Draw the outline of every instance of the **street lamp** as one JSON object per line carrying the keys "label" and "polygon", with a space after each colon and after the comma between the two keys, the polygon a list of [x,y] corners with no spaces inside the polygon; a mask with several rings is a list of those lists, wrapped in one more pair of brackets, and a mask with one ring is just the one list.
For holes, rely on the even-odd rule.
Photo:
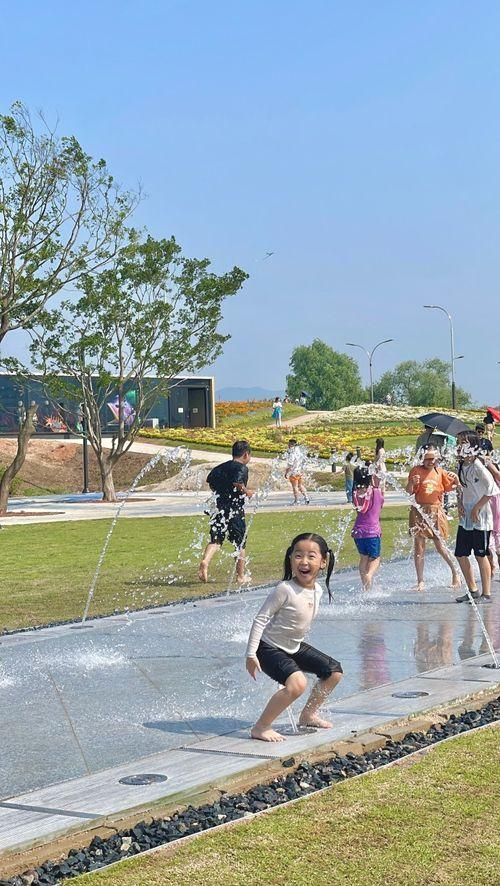
{"label": "street lamp", "polygon": [[372,359],[375,352],[382,344],[387,343],[394,341],[392,338],[378,342],[370,352],[365,347],[355,343],[346,343],[347,346],[355,347],[359,348],[365,352],[368,358],[369,364],[370,385],[371,395],[371,403],[374,404],[373,378],[372,367]]}
{"label": "street lamp", "polygon": [[456,395],[455,384],[454,365],[456,359],[460,359],[460,357],[456,358],[454,352],[454,335],[452,318],[448,311],[444,307],[437,305],[425,305],[422,307],[429,309],[437,309],[442,311],[448,318],[450,326],[451,363],[451,401],[452,409],[456,409]]}

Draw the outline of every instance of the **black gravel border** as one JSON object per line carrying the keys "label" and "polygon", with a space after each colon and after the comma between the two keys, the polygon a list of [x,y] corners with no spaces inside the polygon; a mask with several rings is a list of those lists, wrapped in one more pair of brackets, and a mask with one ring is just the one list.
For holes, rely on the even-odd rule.
{"label": "black gravel border", "polygon": [[[66,857],[58,861],[48,861],[38,867],[6,880],[0,880],[0,886],[49,886],[85,873],[95,871],[121,860],[180,839],[288,802],[310,794],[347,779],[378,768],[420,750],[462,733],[500,721],[500,695],[478,709],[459,714],[450,714],[445,724],[435,724],[426,732],[410,732],[400,741],[387,740],[382,748],[357,755],[350,753],[313,764],[302,762],[295,771],[278,776],[268,783],[255,786],[243,793],[233,794],[222,792],[219,801],[195,808],[191,806],[168,817],[153,819],[149,824],[142,821],[130,829],[120,831],[108,838],[94,837],[88,846],[82,849],[71,849]],[[295,765],[294,757],[282,761],[282,767],[290,768]]]}

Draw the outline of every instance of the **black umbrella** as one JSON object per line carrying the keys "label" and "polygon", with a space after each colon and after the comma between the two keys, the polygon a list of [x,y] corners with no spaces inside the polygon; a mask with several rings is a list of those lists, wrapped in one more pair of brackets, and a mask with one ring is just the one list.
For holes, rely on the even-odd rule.
{"label": "black umbrella", "polygon": [[470,431],[470,427],[460,420],[452,416],[437,412],[432,412],[419,417],[419,420],[426,426],[450,436],[456,437],[460,433]]}

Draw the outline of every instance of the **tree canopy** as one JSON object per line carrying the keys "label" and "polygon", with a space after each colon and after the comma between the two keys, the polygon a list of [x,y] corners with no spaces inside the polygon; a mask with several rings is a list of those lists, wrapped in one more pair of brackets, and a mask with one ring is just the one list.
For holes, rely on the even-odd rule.
{"label": "tree canopy", "polygon": [[[112,470],[117,461],[129,448],[158,396],[167,396],[169,379],[209,364],[219,355],[228,336],[219,331],[223,300],[240,290],[247,274],[236,267],[221,276],[211,272],[209,260],[184,257],[174,238],[158,240],[129,231],[129,244],[119,249],[109,266],[99,272],[83,275],[78,284],[81,295],[77,300],[65,300],[59,308],[41,311],[32,332],[31,356],[34,367],[44,375],[48,389],[58,397],[74,400],[76,387],[81,404],[86,433],[99,462],[105,500],[115,500]],[[110,450],[102,445],[102,417],[108,410],[110,401],[114,401],[117,418],[116,434]],[[131,395],[134,407],[129,409]],[[70,377],[67,382],[60,374]]]}
{"label": "tree canopy", "polygon": [[[374,396],[376,401],[382,402],[389,393],[395,404],[426,407],[427,406],[438,406],[442,408],[451,408],[450,364],[435,357],[422,362],[410,360],[399,363],[393,370],[386,372],[374,386]],[[471,405],[472,399],[470,394],[462,388],[456,387],[456,407],[466,407]]]}
{"label": "tree canopy", "polygon": [[325,410],[333,410],[365,401],[366,397],[361,381],[358,365],[355,360],[344,354],[335,351],[323,341],[316,338],[310,346],[303,345],[294,349],[289,364],[292,371],[287,377],[287,394],[295,399],[300,397],[301,392],[305,391],[308,395],[307,403],[310,408]]}

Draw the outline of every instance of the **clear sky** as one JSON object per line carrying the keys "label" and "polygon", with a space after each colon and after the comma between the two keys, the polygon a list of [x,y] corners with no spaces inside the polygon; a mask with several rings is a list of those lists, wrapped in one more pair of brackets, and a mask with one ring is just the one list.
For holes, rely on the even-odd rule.
{"label": "clear sky", "polygon": [[500,402],[500,331],[498,303],[500,260],[500,4],[495,0],[352,0],[182,0],[104,0],[81,3],[19,1],[3,5],[0,41],[0,108],[4,113],[15,98],[59,121],[60,134],[75,134],[89,153],[106,158],[115,177],[128,187],[140,181],[147,195],[136,218],[158,236],[174,234],[188,254],[211,257],[217,272],[238,264],[252,275],[242,292],[227,304],[223,328],[233,336],[214,368],[219,386],[240,385],[282,389],[292,348],[318,337],[360,359],[363,378],[367,382],[367,359],[344,345],[351,340],[370,348],[382,338],[396,339],[376,352],[375,376],[405,359],[449,358],[448,322],[442,313],[422,310],[423,303],[440,303],[452,313],[455,327],[457,384],[466,387],[480,404]]}

